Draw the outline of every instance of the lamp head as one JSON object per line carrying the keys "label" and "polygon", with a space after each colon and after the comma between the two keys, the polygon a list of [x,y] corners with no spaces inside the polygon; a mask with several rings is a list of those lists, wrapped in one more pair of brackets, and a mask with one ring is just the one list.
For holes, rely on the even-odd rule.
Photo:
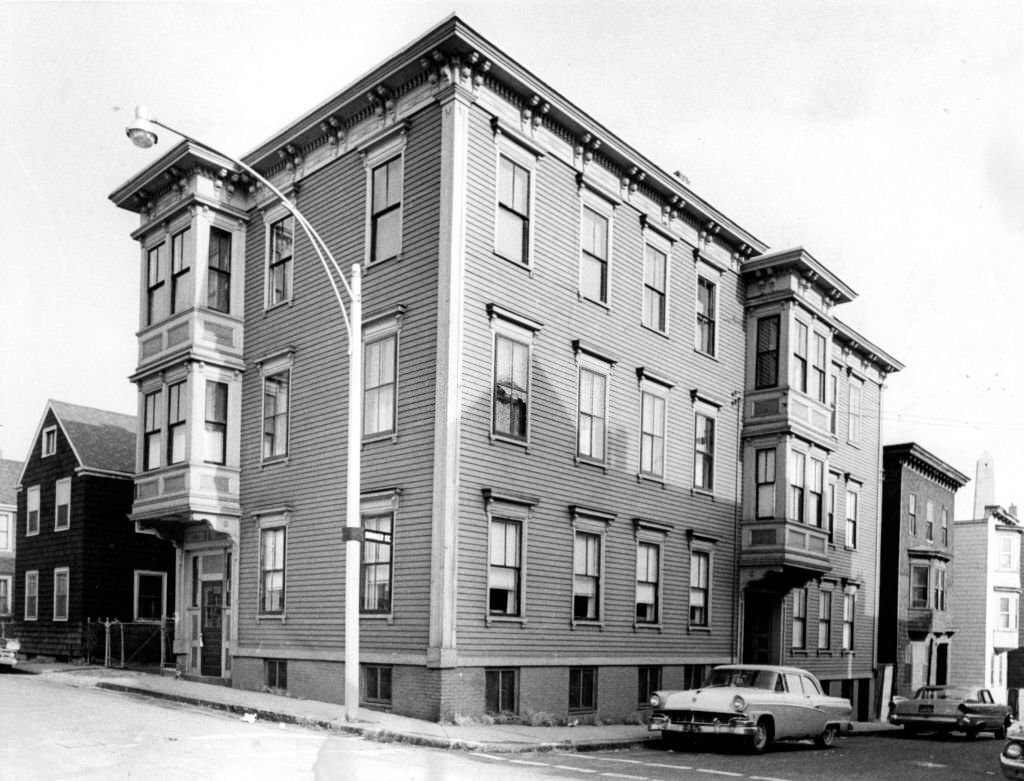
{"label": "lamp head", "polygon": [[158,139],[154,124],[150,119],[146,107],[141,105],[136,107],[135,112],[135,119],[126,129],[126,134],[135,145],[141,148],[149,148],[156,144]]}

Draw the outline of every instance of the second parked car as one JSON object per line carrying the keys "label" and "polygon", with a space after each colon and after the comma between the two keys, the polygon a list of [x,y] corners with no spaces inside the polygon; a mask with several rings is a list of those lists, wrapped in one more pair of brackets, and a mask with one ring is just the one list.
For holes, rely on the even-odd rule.
{"label": "second parked car", "polygon": [[779,666],[729,665],[714,668],[703,685],[698,689],[678,691],[659,690],[650,698],[654,708],[648,730],[660,733],[667,746],[678,746],[686,737],[698,735],[719,735],[740,738],[751,753],[761,753],[775,740],[813,739],[819,747],[831,746],[839,732],[850,727],[852,708],[849,699],[825,695],[819,682],[811,673],[798,668]]}
{"label": "second parked car", "polygon": [[946,686],[923,686],[917,690],[912,698],[896,701],[891,707],[889,721],[898,726],[903,726],[907,733],[941,731],[946,732],[959,731],[972,738],[982,731],[992,731],[997,739],[1006,738],[1006,730],[1011,721],[1010,710],[1008,706],[995,702],[989,690],[976,687]]}

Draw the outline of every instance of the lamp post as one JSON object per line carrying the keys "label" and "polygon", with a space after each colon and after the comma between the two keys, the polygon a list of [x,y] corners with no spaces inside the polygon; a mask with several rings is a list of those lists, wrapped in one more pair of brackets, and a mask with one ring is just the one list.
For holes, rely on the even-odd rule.
{"label": "lamp post", "polygon": [[[359,700],[359,660],[360,642],[359,597],[360,544],[362,540],[360,517],[360,489],[362,408],[360,395],[362,386],[361,269],[358,263],[351,265],[350,283],[324,241],[302,213],[267,179],[245,163],[151,117],[142,105],[135,109],[135,119],[126,129],[126,134],[137,147],[149,148],[156,144],[158,139],[156,128],[162,128],[205,150],[228,160],[269,190],[292,216],[306,234],[327,276],[343,317],[348,337],[348,356],[349,370],[346,520],[343,533],[346,555],[345,602],[345,716],[347,720],[356,720]],[[349,298],[349,306],[346,310],[338,284],[339,278]]]}

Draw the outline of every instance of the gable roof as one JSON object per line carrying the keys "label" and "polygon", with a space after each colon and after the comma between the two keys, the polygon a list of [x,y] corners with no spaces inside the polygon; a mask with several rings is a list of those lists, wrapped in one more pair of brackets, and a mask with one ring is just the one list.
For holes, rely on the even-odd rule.
{"label": "gable roof", "polygon": [[34,437],[29,455],[35,452],[47,415],[52,411],[57,423],[63,431],[78,462],[79,468],[111,473],[131,477],[135,471],[136,435],[136,420],[135,416],[50,399],[47,403]]}
{"label": "gable roof", "polygon": [[19,461],[0,459],[0,505],[17,505],[16,489],[23,464]]}

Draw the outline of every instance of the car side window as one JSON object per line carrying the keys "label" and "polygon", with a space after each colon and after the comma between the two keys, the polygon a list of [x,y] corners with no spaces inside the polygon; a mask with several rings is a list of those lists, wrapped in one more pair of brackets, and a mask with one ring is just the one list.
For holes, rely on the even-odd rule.
{"label": "car side window", "polygon": [[785,673],[786,684],[789,691],[794,694],[802,694],[802,690],[800,680],[800,676],[790,673]]}
{"label": "car side window", "polygon": [[817,682],[813,679],[807,676],[801,676],[801,680],[805,694],[810,695],[821,695],[822,692]]}
{"label": "car side window", "polygon": [[993,701],[992,696],[988,690],[981,690],[979,693],[981,701],[985,703],[992,703]]}

